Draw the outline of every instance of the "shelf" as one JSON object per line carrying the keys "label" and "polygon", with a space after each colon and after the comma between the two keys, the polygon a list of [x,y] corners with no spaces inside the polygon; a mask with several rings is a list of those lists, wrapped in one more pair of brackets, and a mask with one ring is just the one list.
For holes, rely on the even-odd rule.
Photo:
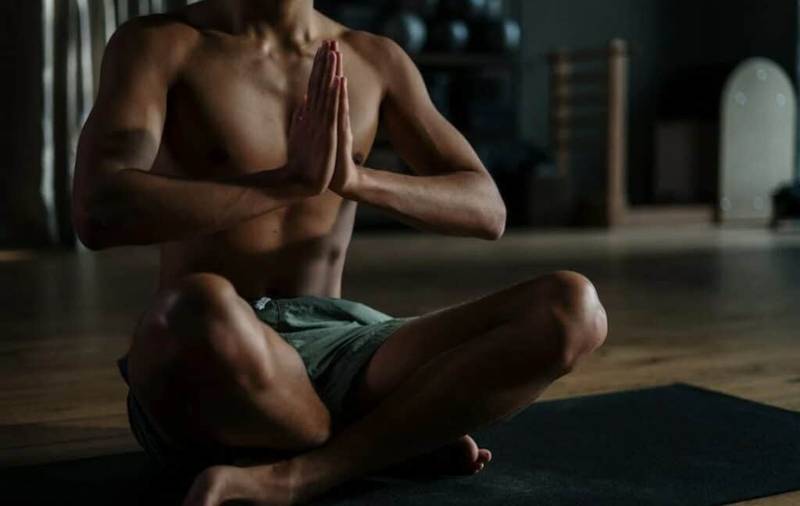
{"label": "shelf", "polygon": [[[467,129],[462,129],[457,125],[453,125],[471,144],[490,143],[501,143],[505,141],[522,139],[517,132],[506,133],[500,132],[483,132],[483,133],[471,131]],[[380,151],[397,152],[388,139],[376,138],[372,146],[372,152]]]}
{"label": "shelf", "polygon": [[518,63],[518,53],[481,53],[459,52],[448,53],[446,52],[424,52],[413,56],[415,63],[420,66],[430,67],[451,68],[494,67],[515,67]]}
{"label": "shelf", "polygon": [[629,207],[626,211],[622,222],[622,226],[639,227],[647,227],[667,225],[706,224],[714,222],[714,206],[699,204],[676,204],[674,205],[646,205]]}

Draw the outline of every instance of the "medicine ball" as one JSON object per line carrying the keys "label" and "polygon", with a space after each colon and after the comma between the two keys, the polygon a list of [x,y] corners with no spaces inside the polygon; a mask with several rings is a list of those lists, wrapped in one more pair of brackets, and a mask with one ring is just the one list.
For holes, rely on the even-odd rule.
{"label": "medicine ball", "polygon": [[473,27],[472,47],[477,50],[496,52],[512,52],[518,50],[521,44],[522,35],[519,23],[512,19],[508,18],[497,20],[489,20],[476,23]]}
{"label": "medicine ball", "polygon": [[493,20],[501,19],[504,15],[505,9],[504,0],[486,0],[486,5],[484,10],[484,14],[485,18]]}
{"label": "medicine ball", "polygon": [[430,47],[436,50],[452,52],[462,50],[468,46],[470,39],[470,31],[469,27],[464,21],[457,19],[449,19],[436,22],[431,30]]}
{"label": "medicine ball", "polygon": [[383,29],[383,34],[392,39],[396,42],[409,53],[417,53],[422,50],[426,43],[428,34],[427,27],[424,21],[418,16],[409,12],[400,12],[389,17],[384,24]]}

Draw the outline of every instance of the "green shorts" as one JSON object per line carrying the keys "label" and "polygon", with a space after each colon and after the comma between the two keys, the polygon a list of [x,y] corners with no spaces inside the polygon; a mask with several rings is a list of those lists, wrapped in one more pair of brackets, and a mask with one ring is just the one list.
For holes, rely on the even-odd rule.
{"label": "green shorts", "polygon": [[272,328],[298,352],[304,363],[313,386],[330,412],[334,423],[344,417],[344,400],[355,378],[383,342],[399,327],[412,318],[395,318],[374,309],[366,305],[348,300],[312,296],[284,299],[273,299],[266,297],[251,302],[258,318]]}
{"label": "green shorts", "polygon": [[[397,328],[413,318],[395,318],[359,303],[341,299],[309,296],[295,298],[275,299],[266,297],[250,302],[257,317],[271,327],[297,350],[304,363],[313,386],[330,412],[334,427],[348,420],[344,402],[356,378],[379,347]],[[245,454],[246,449],[216,448],[176,448],[159,436],[149,415],[143,408],[130,390],[127,399],[128,420],[135,438],[153,460],[164,467],[172,466],[201,469],[212,464],[231,464],[237,456]],[[127,355],[118,360],[118,366],[123,379],[128,382]]]}

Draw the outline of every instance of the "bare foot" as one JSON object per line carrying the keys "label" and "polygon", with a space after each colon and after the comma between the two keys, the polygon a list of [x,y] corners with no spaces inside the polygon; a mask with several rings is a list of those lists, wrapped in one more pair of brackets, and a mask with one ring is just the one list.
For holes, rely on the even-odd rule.
{"label": "bare foot", "polygon": [[459,476],[476,474],[481,471],[492,458],[492,452],[487,449],[479,448],[474,439],[468,435],[464,435],[455,441],[426,454],[412,458],[381,471],[379,475],[397,477],[419,477],[426,478],[440,476]]}
{"label": "bare foot", "polygon": [[231,466],[216,466],[208,468],[197,476],[184,501],[183,506],[218,506],[230,501],[239,500],[258,505],[271,506],[290,506],[296,503],[296,495],[290,473],[285,468],[286,461],[256,468],[243,468]]}
{"label": "bare foot", "polygon": [[[289,506],[302,502],[297,486],[293,479],[291,461],[283,460],[275,463],[253,467],[219,466],[210,467],[196,477],[184,501],[183,506],[218,506],[230,501],[242,500],[256,505],[273,506]],[[390,467],[378,474],[385,476],[429,478],[438,476],[471,475],[480,472],[493,457],[489,449],[480,449],[472,437],[465,435],[455,441],[426,454],[415,457]]]}

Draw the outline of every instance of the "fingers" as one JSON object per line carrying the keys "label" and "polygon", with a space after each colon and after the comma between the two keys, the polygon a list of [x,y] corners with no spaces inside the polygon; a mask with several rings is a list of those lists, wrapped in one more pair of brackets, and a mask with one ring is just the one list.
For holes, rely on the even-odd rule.
{"label": "fingers", "polygon": [[327,89],[325,107],[326,110],[333,106],[332,102],[338,102],[338,97],[339,89],[338,87],[340,78],[336,74],[336,70],[339,65],[338,61],[339,61],[341,57],[339,53],[331,52],[332,59],[327,82]]}
{"label": "fingers", "polygon": [[[309,82],[307,98],[304,109],[309,116],[317,119],[316,124],[328,131],[334,136],[341,126],[338,120],[342,97],[343,62],[337,41],[325,41],[318,50],[315,56]],[[301,117],[293,114],[292,123],[299,121]]]}
{"label": "fingers", "polygon": [[339,50],[338,42],[334,40],[334,50],[337,55],[337,63],[335,71],[335,76],[340,77],[344,77],[343,70],[343,60],[341,52]]}
{"label": "fingers", "polygon": [[341,83],[339,89],[339,109],[338,114],[339,138],[340,143],[343,142],[347,142],[351,137],[350,113],[349,106],[348,82],[346,77],[341,77],[340,79]]}
{"label": "fingers", "polygon": [[332,133],[335,133],[337,129],[337,118],[340,106],[340,97],[341,93],[340,91],[342,84],[342,78],[338,77],[334,77],[334,81],[330,88],[329,99],[327,106],[325,117],[326,125],[330,125]]}
{"label": "fingers", "polygon": [[348,130],[350,129],[350,111],[349,94],[348,81],[346,77],[342,77],[343,112],[343,120],[345,125]]}
{"label": "fingers", "polygon": [[329,108],[330,102],[336,98],[332,93],[335,77],[343,75],[343,66],[338,41],[325,41],[318,50],[315,56],[308,87],[309,109],[316,113],[325,114]]}
{"label": "fingers", "polygon": [[333,67],[335,64],[335,58],[334,54],[326,50],[324,55],[323,68],[322,72],[317,84],[317,95],[318,99],[315,105],[318,112],[322,112],[326,109],[326,105],[328,100],[328,95],[331,83]]}
{"label": "fingers", "polygon": [[317,92],[318,92],[319,85],[318,85],[323,68],[323,60],[322,58],[326,50],[323,44],[318,50],[315,56],[310,76],[306,95],[308,99],[310,108],[313,108],[318,100]]}
{"label": "fingers", "polygon": [[325,68],[330,49],[330,45],[329,41],[325,41],[320,47],[315,55],[312,71],[309,80],[308,93],[310,100],[310,107],[314,110],[318,109],[320,102],[324,97],[324,88],[321,82],[324,78],[325,74]]}
{"label": "fingers", "polygon": [[325,99],[322,105],[326,110],[330,100],[334,97],[330,96],[331,88],[334,84],[334,80],[336,76],[337,61],[340,57],[340,54],[333,48],[338,46],[332,41],[328,41],[327,45],[328,45],[324,74],[320,84],[321,88],[321,93],[320,97]]}

